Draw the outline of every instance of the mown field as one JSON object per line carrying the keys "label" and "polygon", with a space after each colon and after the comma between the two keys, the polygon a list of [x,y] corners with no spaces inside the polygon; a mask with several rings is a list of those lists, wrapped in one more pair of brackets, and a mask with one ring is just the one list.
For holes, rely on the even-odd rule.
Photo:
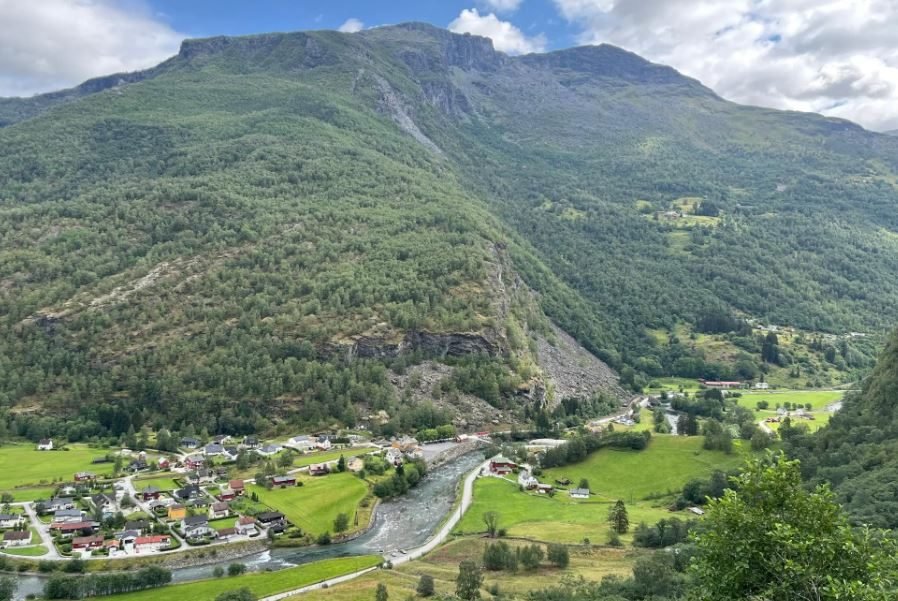
{"label": "mown field", "polygon": [[[776,390],[772,391],[754,391],[746,392],[736,401],[741,405],[754,411],[759,421],[771,417],[777,417],[777,406],[786,403],[797,403],[803,407],[807,404],[811,405],[810,413],[814,416],[813,420],[798,418],[793,418],[793,423],[806,425],[810,431],[816,431],[828,423],[833,413],[827,410],[828,406],[842,399],[845,393],[841,390],[812,390],[808,391],[796,390]],[[756,409],[759,401],[767,401],[769,408],[762,410]],[[780,423],[773,422],[766,425],[774,431],[778,430]]]}
{"label": "mown field", "polygon": [[29,485],[46,484],[55,481],[72,481],[74,474],[79,471],[93,471],[98,474],[109,473],[112,468],[112,464],[92,464],[91,460],[104,456],[106,451],[99,449],[91,449],[84,445],[68,445],[69,450],[37,451],[33,444],[14,444],[0,447],[0,490],[15,493],[14,488]]}
{"label": "mown field", "polygon": [[[481,478],[475,485],[473,505],[456,529],[460,533],[484,532],[482,517],[486,511],[494,511],[500,514],[500,527],[508,529],[508,535],[530,537],[547,541],[580,542],[587,538],[594,543],[605,543],[608,537],[607,513],[612,503],[619,499],[626,501],[631,523],[653,523],[663,518],[677,516],[687,520],[692,514],[669,512],[668,508],[673,497],[689,479],[708,476],[714,470],[728,470],[740,465],[744,457],[741,443],[736,441],[736,452],[730,454],[702,450],[702,438],[655,435],[647,449],[640,451],[599,450],[581,463],[544,471],[540,481],[551,483],[556,479],[569,478],[575,487],[582,478],[587,479],[594,494],[589,500],[572,500],[566,491],[559,491],[552,497],[518,491],[518,483],[496,478]],[[631,538],[629,534],[621,538],[627,542]]]}
{"label": "mown field", "polygon": [[174,585],[126,594],[107,596],[102,598],[111,601],[212,601],[221,593],[245,587],[250,589],[256,598],[272,595],[276,594],[377,565],[382,561],[382,557],[369,555],[326,560],[277,571],[253,573],[235,577],[227,577]]}
{"label": "mown field", "polygon": [[294,467],[302,467],[317,463],[321,463],[333,461],[337,461],[342,454],[347,461],[353,457],[363,455],[373,450],[372,448],[356,448],[354,449],[346,449],[302,454],[295,459],[293,463]]}
{"label": "mown field", "polygon": [[249,494],[256,493],[261,502],[285,514],[291,522],[314,536],[326,532],[333,532],[333,521],[339,513],[346,513],[350,519],[350,529],[352,529],[353,519],[360,502],[367,495],[368,489],[367,484],[352,474],[346,472],[317,477],[301,477],[302,486],[268,489],[254,485],[249,486]]}
{"label": "mown field", "polygon": [[158,488],[162,491],[172,491],[181,487],[170,477],[151,477],[153,478],[137,479],[132,482],[137,492],[149,486],[154,486]]}
{"label": "mown field", "polygon": [[[374,599],[378,583],[386,584],[390,599],[405,599],[414,596],[417,583],[422,574],[428,574],[433,577],[437,594],[454,594],[458,565],[464,559],[472,558],[481,559],[486,540],[479,538],[463,538],[444,545],[422,559],[405,564],[394,570],[381,570],[336,586],[291,597],[291,601],[356,601],[362,599]],[[522,593],[556,584],[563,576],[582,576],[590,580],[600,580],[607,575],[626,575],[630,573],[634,560],[645,552],[634,549],[617,549],[586,547],[579,545],[570,547],[571,561],[567,569],[552,568],[546,561],[538,570],[530,572],[520,571],[514,574],[506,572],[485,572],[481,596],[484,600],[492,598],[486,590],[494,584],[498,584],[501,591],[507,593]],[[521,544],[516,541],[505,541],[514,546]]]}

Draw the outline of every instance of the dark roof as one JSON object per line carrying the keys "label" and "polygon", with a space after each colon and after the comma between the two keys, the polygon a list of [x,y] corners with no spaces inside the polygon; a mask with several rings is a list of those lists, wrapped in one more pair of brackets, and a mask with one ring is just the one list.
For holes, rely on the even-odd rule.
{"label": "dark roof", "polygon": [[31,536],[31,531],[8,531],[4,533],[3,538],[5,540],[28,540]]}
{"label": "dark roof", "polygon": [[21,516],[16,515],[12,514],[0,514],[0,521],[7,521],[15,519],[20,519]]}
{"label": "dark roof", "polygon": [[263,522],[267,522],[280,520],[284,519],[285,515],[279,512],[270,511],[266,512],[259,513],[256,517],[259,521]]}
{"label": "dark roof", "polygon": [[183,519],[185,526],[191,526],[204,525],[208,523],[208,520],[206,516],[189,516]]}
{"label": "dark roof", "polygon": [[146,520],[139,520],[135,521],[129,521],[125,522],[124,529],[127,530],[141,530],[145,529],[149,527],[149,522]]}

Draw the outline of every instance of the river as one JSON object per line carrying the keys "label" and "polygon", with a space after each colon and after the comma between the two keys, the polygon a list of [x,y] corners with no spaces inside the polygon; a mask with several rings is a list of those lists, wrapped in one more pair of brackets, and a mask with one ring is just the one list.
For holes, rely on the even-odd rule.
{"label": "river", "polygon": [[[388,555],[394,551],[421,546],[433,534],[450,510],[456,498],[456,487],[461,479],[483,461],[482,453],[474,452],[463,456],[455,461],[439,466],[425,476],[418,485],[403,497],[381,503],[376,510],[374,524],[366,533],[350,541],[331,545],[293,548],[275,548],[235,560],[246,565],[249,571],[277,570],[327,558],[382,553]],[[213,570],[218,565],[225,566],[234,560],[215,564],[172,570],[173,582],[184,582],[213,577]],[[16,599],[20,600],[29,594],[42,595],[44,579],[37,576],[17,576],[19,584]]]}

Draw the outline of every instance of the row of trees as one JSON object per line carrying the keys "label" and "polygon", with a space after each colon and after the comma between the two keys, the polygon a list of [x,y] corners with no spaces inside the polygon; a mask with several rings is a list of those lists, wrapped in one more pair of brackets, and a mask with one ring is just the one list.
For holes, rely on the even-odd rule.
{"label": "row of trees", "polygon": [[82,599],[88,597],[110,595],[130,592],[164,586],[171,582],[171,571],[156,566],[150,566],[139,570],[133,573],[123,572],[70,576],[59,574],[54,574],[48,578],[44,588],[44,596],[48,599]]}

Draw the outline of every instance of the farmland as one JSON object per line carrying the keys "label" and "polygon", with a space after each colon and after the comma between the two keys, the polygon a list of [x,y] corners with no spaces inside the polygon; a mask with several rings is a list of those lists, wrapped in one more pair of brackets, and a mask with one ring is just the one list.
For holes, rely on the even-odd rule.
{"label": "farmland", "polygon": [[92,449],[82,445],[69,445],[68,450],[38,451],[30,444],[13,444],[0,447],[0,490],[13,492],[14,487],[49,483],[54,481],[71,481],[74,473],[81,471],[94,471],[100,473],[111,471],[112,464],[91,464],[93,459],[103,457],[107,452],[101,449]]}
{"label": "farmland", "polygon": [[138,592],[104,597],[107,601],[180,601],[187,599],[194,601],[212,601],[221,593],[245,587],[250,589],[256,598],[276,594],[377,565],[383,560],[378,556],[358,556],[325,560],[277,571],[255,573],[232,577],[205,580],[183,584],[172,585]]}
{"label": "farmland", "polygon": [[158,488],[162,491],[170,491],[181,487],[170,477],[154,477],[156,478],[138,479],[133,482],[135,488],[138,492],[142,489],[149,486],[153,486]]}
{"label": "farmland", "polygon": [[[414,596],[415,587],[422,573],[433,577],[437,594],[454,594],[459,562],[464,559],[481,557],[486,541],[479,538],[464,538],[448,543],[423,558],[392,570],[377,571],[359,578],[327,589],[313,591],[290,599],[294,601],[355,601],[359,599],[374,599],[377,584],[382,583],[386,585],[391,599],[403,599]],[[504,593],[520,593],[554,584],[563,576],[578,576],[597,581],[608,575],[623,576],[629,574],[634,560],[645,552],[633,549],[615,549],[578,546],[571,548],[571,562],[567,569],[552,568],[546,562],[538,569],[531,572],[485,572],[483,591],[497,583]],[[509,540],[510,545],[515,546],[521,543]],[[491,598],[484,591],[481,598]]]}
{"label": "farmland", "polygon": [[357,508],[368,491],[366,483],[350,473],[334,473],[327,476],[300,478],[303,486],[269,489],[251,484],[249,491],[257,494],[260,502],[284,513],[289,521],[298,526],[305,532],[314,535],[332,531],[334,520],[339,513],[346,513],[350,518],[350,528]]}

